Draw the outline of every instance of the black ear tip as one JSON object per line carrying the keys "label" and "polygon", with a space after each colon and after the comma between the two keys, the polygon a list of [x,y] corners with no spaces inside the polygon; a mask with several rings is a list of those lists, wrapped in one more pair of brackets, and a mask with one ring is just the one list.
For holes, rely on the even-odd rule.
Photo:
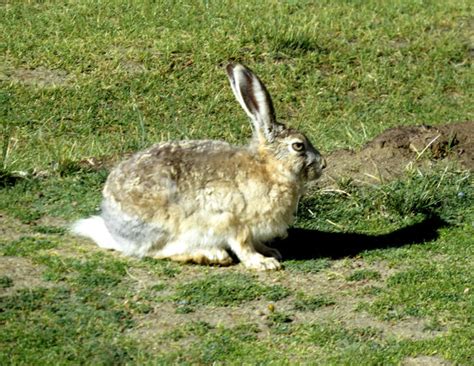
{"label": "black ear tip", "polygon": [[227,74],[231,75],[232,74],[235,67],[235,63],[231,62],[226,65],[226,70]]}
{"label": "black ear tip", "polygon": [[252,73],[250,69],[244,65],[238,62],[235,62],[231,61],[227,64],[226,68],[227,72],[229,72],[238,69],[246,73]]}

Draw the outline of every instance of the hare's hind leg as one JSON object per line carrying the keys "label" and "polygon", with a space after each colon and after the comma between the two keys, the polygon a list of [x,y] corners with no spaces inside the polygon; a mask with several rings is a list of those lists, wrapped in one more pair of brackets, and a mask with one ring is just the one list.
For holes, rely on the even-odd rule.
{"label": "hare's hind leg", "polygon": [[217,248],[193,248],[178,242],[173,242],[171,243],[167,243],[165,247],[153,253],[153,257],[157,259],[168,259],[179,262],[186,263],[193,263],[211,265],[216,265],[227,266],[232,263],[232,259],[225,249]]}
{"label": "hare's hind leg", "polygon": [[102,212],[101,217],[110,235],[114,239],[115,245],[113,249],[120,251],[127,255],[142,257],[146,256],[156,247],[162,247],[166,241],[168,236],[166,230],[159,226],[147,223],[137,217],[133,217],[123,212],[112,202],[104,200],[102,204]]}
{"label": "hare's hind leg", "polygon": [[[266,257],[259,253],[252,242],[250,230],[245,229],[229,241],[229,245],[232,250],[246,267],[258,270],[277,270],[281,268],[280,262],[275,257]],[[259,249],[262,244],[259,244],[258,247]],[[266,249],[272,249],[265,246]]]}

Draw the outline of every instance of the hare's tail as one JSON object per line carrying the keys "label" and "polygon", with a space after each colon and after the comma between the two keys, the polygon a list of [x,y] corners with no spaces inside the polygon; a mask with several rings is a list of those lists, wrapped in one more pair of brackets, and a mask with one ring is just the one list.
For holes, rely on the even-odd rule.
{"label": "hare's tail", "polygon": [[89,238],[98,244],[99,247],[107,249],[119,249],[120,246],[113,237],[107,228],[105,224],[104,219],[100,216],[92,216],[92,217],[76,221],[71,227],[71,231],[73,234]]}

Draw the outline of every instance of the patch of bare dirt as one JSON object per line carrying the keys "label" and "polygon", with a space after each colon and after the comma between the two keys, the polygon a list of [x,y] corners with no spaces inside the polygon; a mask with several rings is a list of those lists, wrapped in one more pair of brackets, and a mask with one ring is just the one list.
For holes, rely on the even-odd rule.
{"label": "patch of bare dirt", "polygon": [[435,126],[401,126],[389,129],[384,132],[369,142],[359,151],[344,149],[332,152],[326,158],[328,166],[320,182],[320,186],[326,186],[343,178],[350,179],[356,182],[378,183],[391,180],[401,175],[410,167],[431,167],[435,164],[442,161],[456,161],[463,169],[474,170],[474,121]]}
{"label": "patch of bare dirt", "polygon": [[1,212],[0,213],[0,238],[3,240],[17,240],[23,236],[31,234],[31,228],[27,225],[22,223],[18,220],[11,217]]}
{"label": "patch of bare dirt", "polygon": [[409,357],[402,361],[402,366],[448,366],[453,364],[439,357],[433,356],[418,356],[416,357]]}
{"label": "patch of bare dirt", "polygon": [[105,55],[105,59],[109,61],[116,62],[118,59],[118,69],[122,70],[130,74],[138,74],[147,71],[146,66],[141,62],[133,60],[138,54],[144,51],[149,52],[153,54],[153,50],[149,49],[143,50],[139,50],[132,47],[120,47],[112,46]]}
{"label": "patch of bare dirt", "polygon": [[[385,262],[378,262],[369,265],[361,260],[355,260],[336,260],[330,268],[314,274],[287,271],[254,273],[259,281],[266,284],[277,284],[287,287],[293,294],[303,291],[306,296],[323,296],[335,301],[333,305],[324,306],[313,311],[301,311],[295,309],[295,297],[291,296],[277,302],[262,299],[247,302],[239,306],[227,307],[204,306],[195,308],[192,313],[182,314],[175,312],[179,305],[169,301],[157,302],[152,311],[136,319],[138,326],[129,332],[131,336],[141,339],[157,339],[159,344],[167,344],[172,340],[167,340],[165,335],[177,329],[177,324],[183,325],[193,322],[205,322],[215,327],[221,326],[231,328],[238,325],[248,323],[257,325],[260,330],[259,337],[271,336],[271,314],[276,312],[290,315],[292,325],[317,324],[338,325],[348,329],[373,329],[379,338],[388,338],[418,340],[431,338],[443,334],[444,330],[429,330],[425,320],[413,318],[394,321],[382,321],[357,308],[361,301],[372,301],[371,295],[361,295],[364,289],[375,286],[383,287],[385,280],[400,269],[390,268]],[[167,287],[172,288],[174,283],[183,283],[203,274],[196,266],[183,266],[178,278],[167,281]],[[379,280],[356,281],[347,281],[347,277],[354,270],[362,268],[377,271],[381,276]],[[143,270],[133,270],[131,276],[137,284],[138,290],[156,283],[156,278]],[[227,272],[229,268],[212,268],[212,272]],[[181,346],[192,341],[192,337],[180,340]],[[239,266],[233,269],[247,271]],[[164,295],[168,294],[165,289]]]}
{"label": "patch of bare dirt", "polygon": [[71,76],[66,71],[57,69],[55,70],[40,66],[40,67],[34,69],[20,68],[6,70],[0,74],[0,79],[9,80],[18,83],[43,88],[47,87],[62,86],[67,84],[70,82]]}
{"label": "patch of bare dirt", "polygon": [[70,224],[70,223],[62,218],[58,217],[46,216],[44,216],[34,222],[37,225],[42,225],[47,226],[60,227],[67,228],[68,224]]}
{"label": "patch of bare dirt", "polygon": [[19,257],[0,256],[0,273],[3,275],[7,275],[12,281],[12,287],[0,288],[0,296],[9,295],[21,289],[25,288],[46,287],[50,287],[54,285],[52,282],[48,282],[41,279],[41,276],[43,272],[43,268],[41,266],[31,263],[28,259]]}
{"label": "patch of bare dirt", "polygon": [[[293,322],[297,324],[319,323],[324,324],[337,324],[348,329],[359,329],[370,328],[376,330],[380,337],[385,338],[407,339],[416,340],[431,338],[442,334],[445,330],[431,330],[428,326],[426,319],[408,318],[401,320],[388,321],[377,319],[366,312],[358,309],[360,303],[365,302],[369,303],[373,301],[373,296],[365,294],[371,288],[378,287],[383,288],[386,280],[401,269],[389,267],[385,262],[379,262],[368,264],[359,259],[347,260],[336,260],[330,268],[315,274],[286,273],[279,283],[289,288],[295,293],[304,289],[305,295],[323,295],[335,301],[334,305],[322,307],[314,311],[295,311],[293,300],[284,299],[276,305],[276,310],[293,314]],[[348,276],[355,270],[360,269],[376,271],[380,274],[380,278],[376,280],[347,281]]]}

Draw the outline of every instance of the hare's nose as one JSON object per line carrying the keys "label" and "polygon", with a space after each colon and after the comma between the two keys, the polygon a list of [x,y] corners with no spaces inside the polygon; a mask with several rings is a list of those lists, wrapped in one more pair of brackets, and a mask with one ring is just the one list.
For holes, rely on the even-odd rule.
{"label": "hare's nose", "polygon": [[325,169],[327,166],[326,159],[323,157],[321,157],[321,164],[320,162],[321,169]]}

